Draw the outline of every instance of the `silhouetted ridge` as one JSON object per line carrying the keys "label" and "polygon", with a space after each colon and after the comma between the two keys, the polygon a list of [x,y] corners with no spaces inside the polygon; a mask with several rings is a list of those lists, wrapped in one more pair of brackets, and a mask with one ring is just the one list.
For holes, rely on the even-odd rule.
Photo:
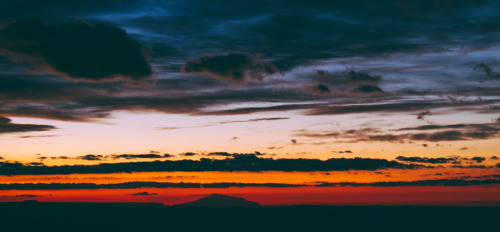
{"label": "silhouetted ridge", "polygon": [[246,200],[247,199],[237,197],[233,197],[225,195],[216,194],[212,194],[212,195],[199,199],[198,200],[186,203],[174,205],[174,206],[189,207],[195,206],[200,207],[256,207],[261,206],[259,203]]}

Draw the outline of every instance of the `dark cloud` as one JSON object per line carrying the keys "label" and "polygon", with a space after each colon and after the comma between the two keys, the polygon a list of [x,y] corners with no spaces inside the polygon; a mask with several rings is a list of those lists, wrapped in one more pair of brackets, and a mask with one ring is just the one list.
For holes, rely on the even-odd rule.
{"label": "dark cloud", "polygon": [[224,121],[218,123],[220,124],[236,123],[247,122],[251,122],[268,121],[284,120],[291,119],[288,117],[275,117],[271,118],[259,118],[244,120],[228,121]]}
{"label": "dark cloud", "polygon": [[0,163],[0,167],[4,168],[5,169],[15,169],[22,168],[24,165],[22,163],[18,162],[3,161],[1,162]]}
{"label": "dark cloud", "polygon": [[[272,187],[276,188],[291,187],[304,187],[308,186],[323,187],[365,186],[387,187],[400,186],[464,186],[489,185],[500,184],[500,178],[491,178],[479,180],[474,180],[458,178],[456,179],[418,180],[414,181],[374,182],[370,183],[356,182],[319,182],[311,184],[296,184],[274,183],[237,183],[233,182],[211,183],[185,183],[155,182],[127,182],[111,184],[79,183],[22,183],[0,184],[0,190],[49,190],[72,189],[122,189],[151,188],[219,188],[242,187]],[[155,195],[154,193],[140,192],[132,195]],[[41,197],[37,195],[26,195],[23,197]]]}
{"label": "dark cloud", "polygon": [[248,157],[261,156],[268,155],[265,153],[263,153],[256,151],[253,153],[237,153],[219,152],[211,152],[206,154],[204,153],[201,155],[206,156],[215,156],[230,157],[237,158]]}
{"label": "dark cloud", "polygon": [[19,57],[25,59],[32,60],[37,68],[41,70],[48,68],[56,73],[60,73],[70,78],[91,81],[109,80],[116,78],[123,78],[133,80],[139,80],[152,75],[152,70],[147,60],[142,46],[136,41],[128,37],[126,32],[119,28],[99,23],[91,24],[81,19],[77,19],[73,22],[63,22],[59,25],[45,25],[39,20],[22,20],[9,23],[0,30],[0,51],[14,59]]}
{"label": "dark cloud", "polygon": [[493,79],[500,79],[500,73],[498,72],[493,71],[490,67],[483,63],[481,63],[477,65],[473,68],[476,71],[483,72],[488,78]]}
{"label": "dark cloud", "polygon": [[[151,151],[151,153],[145,154],[124,154],[114,155],[116,154],[108,155],[98,155],[90,154],[82,156],[73,157],[63,156],[59,156],[49,157],[52,159],[61,159],[65,160],[72,159],[78,160],[99,161],[104,161],[108,159],[116,160],[119,159],[125,159],[129,160],[136,159],[162,159],[174,157],[174,156],[166,153],[162,155],[157,152]],[[48,158],[46,157],[41,157],[44,158]]]}
{"label": "dark cloud", "polygon": [[451,129],[459,129],[487,131],[495,132],[496,131],[500,131],[500,129],[497,125],[489,123],[485,123],[487,124],[461,124],[439,125],[426,125],[415,127],[409,127],[398,129],[398,131],[402,131],[415,130],[415,131],[422,130],[430,130]]}
{"label": "dark cloud", "polygon": [[345,151],[338,151],[338,153],[350,153],[348,154],[353,153],[352,151],[348,150],[347,150]]}
{"label": "dark cloud", "polygon": [[330,187],[351,186],[372,186],[381,187],[404,186],[464,186],[487,185],[492,185],[500,183],[500,179],[473,180],[455,179],[438,179],[436,180],[426,180],[408,181],[386,182],[362,183],[347,182],[341,183],[320,183],[317,187]]}
{"label": "dark cloud", "polygon": [[36,136],[19,136],[18,138],[26,139],[27,138],[44,138],[57,137],[57,135],[40,135]]}
{"label": "dark cloud", "polygon": [[[426,125],[417,127],[409,128],[403,128],[399,129],[400,131],[413,130],[417,131],[420,130],[444,130],[446,131],[440,131],[429,133],[419,133],[402,135],[402,137],[406,137],[413,140],[438,141],[450,141],[465,140],[486,139],[498,137],[500,133],[500,129],[494,124],[453,124],[451,125]],[[452,130],[447,130],[445,129],[454,129]]]}
{"label": "dark cloud", "polygon": [[409,134],[408,137],[412,140],[420,140],[436,142],[439,141],[450,141],[469,140],[486,139],[493,138],[498,136],[498,132],[485,132],[475,131],[467,132],[451,130],[452,131],[443,131],[441,132],[427,133]]}
{"label": "dark cloud", "polygon": [[376,85],[382,80],[383,77],[379,75],[371,75],[363,71],[356,71],[352,70],[350,71],[346,71],[341,74],[345,82],[349,85],[353,86],[351,92],[354,93],[383,93],[384,91]]}
{"label": "dark cloud", "polygon": [[206,155],[208,156],[224,156],[228,157],[233,156],[233,154],[226,152],[211,152]]}
{"label": "dark cloud", "polygon": [[20,194],[22,195],[17,195],[14,197],[29,198],[43,197],[43,195],[39,195],[25,194]]}
{"label": "dark cloud", "polygon": [[229,53],[224,55],[207,55],[199,57],[196,59],[187,61],[182,68],[181,71],[188,74],[193,73],[198,73],[207,74],[216,79],[223,80],[228,80],[235,84],[243,84],[250,79],[256,81],[262,81],[265,76],[281,73],[271,62],[263,60],[259,57],[256,57],[249,54]]}
{"label": "dark cloud", "polygon": [[377,86],[375,85],[361,85],[355,88],[354,88],[352,92],[359,93],[373,93],[378,92],[380,93],[385,92]]}
{"label": "dark cloud", "polygon": [[[403,169],[423,167],[421,165],[409,164],[405,164],[395,161],[391,161],[383,159],[357,158],[334,158],[326,160],[312,159],[283,159],[259,158],[266,154],[257,152],[253,154],[240,154],[236,153],[225,159],[214,159],[202,158],[198,161],[194,160],[163,161],[143,162],[115,163],[107,163],[92,165],[40,166],[27,166],[20,163],[0,163],[0,175],[42,174],[60,174],[83,173],[104,173],[127,172],[156,171],[330,171],[361,170],[374,170],[392,168]],[[91,160],[102,159],[102,157],[93,157],[87,157]]]}
{"label": "dark cloud", "polygon": [[[48,184],[42,183],[26,183],[0,184],[0,190],[46,190],[75,189],[127,189],[150,188],[219,188],[242,187],[297,187],[308,186],[303,184],[266,183],[237,183],[233,182],[211,183],[190,183],[150,182],[122,182],[124,183],[108,184],[82,183],[52,183]],[[132,195],[157,195],[154,193],[140,192]]]}
{"label": "dark cloud", "polygon": [[405,103],[376,103],[372,104],[366,103],[367,104],[345,105],[320,105],[313,107],[309,107],[312,108],[304,113],[311,115],[333,115],[344,114],[359,113],[392,112],[397,112],[414,111],[429,108],[449,106],[449,104],[441,102],[407,102]]}
{"label": "dark cloud", "polygon": [[396,131],[415,131],[430,130],[435,132],[430,132],[422,133],[418,132],[414,133],[394,134],[381,134],[380,131],[369,128],[358,130],[334,131],[335,132],[320,133],[302,132],[297,135],[301,136],[321,138],[330,138],[328,137],[351,139],[354,141],[371,141],[394,142],[402,142],[414,140],[417,141],[427,141],[431,142],[446,141],[477,140],[495,138],[500,137],[500,128],[495,124],[488,123],[484,124],[463,124],[441,125],[427,125],[415,127],[408,127],[395,130]]}
{"label": "dark cloud", "polygon": [[361,139],[360,141],[374,141],[397,142],[402,142],[405,140],[428,141],[430,142],[447,141],[477,140],[494,138],[498,137],[499,133],[497,132],[489,132],[471,131],[467,132],[454,130],[450,130],[446,131],[437,132],[429,133],[402,134],[395,134],[373,135],[369,136],[365,139]]}
{"label": "dark cloud", "polygon": [[191,152],[185,152],[178,155],[183,156],[193,156],[197,155],[197,153]]}
{"label": "dark cloud", "polygon": [[105,158],[118,159],[154,159],[169,158],[173,156],[169,154],[167,154],[162,155],[155,153],[151,153],[149,154],[127,154],[113,155],[105,156]]}
{"label": "dark cloud", "polygon": [[431,112],[429,111],[423,111],[425,112],[421,112],[417,114],[417,119],[421,120],[425,120],[424,118],[429,115],[431,115]]}
{"label": "dark cloud", "polygon": [[342,76],[345,82],[352,84],[372,84],[377,83],[382,80],[382,76],[378,75],[371,75],[363,71],[356,71],[352,70],[347,72],[347,71],[342,73]]}
{"label": "dark cloud", "polygon": [[456,157],[444,158],[445,157],[437,158],[417,157],[409,157],[399,156],[395,159],[397,160],[407,162],[427,163],[432,164],[437,164],[450,163],[454,161],[456,161],[460,158]]}
{"label": "dark cloud", "polygon": [[45,164],[41,162],[31,162],[29,163],[28,164],[28,165],[37,166],[42,166]]}
{"label": "dark cloud", "polygon": [[336,138],[349,139],[352,141],[371,141],[394,142],[423,141],[435,142],[442,141],[480,140],[500,137],[500,129],[496,124],[488,123],[486,124],[463,124],[441,125],[427,125],[415,127],[402,128],[394,131],[424,131],[429,130],[434,132],[421,133],[421,132],[397,134],[389,133],[382,134],[380,130],[369,128],[355,130],[351,130],[327,132],[319,133],[302,131],[296,135],[300,136],[320,138]]}
{"label": "dark cloud", "polygon": [[55,156],[53,157],[49,157],[52,159],[61,159],[65,160],[68,159],[72,159],[70,157],[66,156],[56,156],[58,157]]}
{"label": "dark cloud", "polygon": [[485,161],[486,158],[484,157],[474,157],[469,159],[475,161],[478,163],[483,163],[481,162]]}
{"label": "dark cloud", "polygon": [[[461,167],[465,167],[474,168],[479,166],[473,164],[476,163],[481,163],[487,159],[484,157],[474,157],[470,158],[457,156],[451,157],[440,157],[436,158],[420,157],[412,157],[398,156],[395,160],[406,162],[420,163],[437,164],[444,164],[448,163],[453,164],[459,164],[463,162],[461,161],[474,161],[472,162],[467,162],[468,164],[472,164],[474,165],[464,166],[459,166]],[[460,167],[456,165],[455,165],[455,167]]]}
{"label": "dark cloud", "polygon": [[79,156],[74,159],[77,159],[91,161],[98,161],[103,160],[104,156],[103,155],[99,155],[87,154],[89,155]]}
{"label": "dark cloud", "polygon": [[159,195],[157,193],[153,193],[143,192],[137,192],[139,193],[134,193],[131,195],[141,195],[145,196],[154,195]]}
{"label": "dark cloud", "polygon": [[57,129],[55,126],[47,125],[25,124],[16,124],[11,122],[11,119],[4,117],[0,117],[0,134],[5,133],[29,132],[36,131],[47,131],[55,129]]}
{"label": "dark cloud", "polygon": [[0,157],[0,160],[4,159],[1,155]]}
{"label": "dark cloud", "polygon": [[305,91],[310,93],[316,95],[320,96],[329,94],[331,93],[330,89],[327,85],[319,83],[317,83],[317,84],[313,86],[305,87],[304,88]]}

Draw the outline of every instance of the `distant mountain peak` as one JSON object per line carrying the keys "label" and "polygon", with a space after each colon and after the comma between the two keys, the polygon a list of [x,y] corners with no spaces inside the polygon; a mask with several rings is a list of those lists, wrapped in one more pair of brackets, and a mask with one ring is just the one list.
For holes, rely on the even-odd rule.
{"label": "distant mountain peak", "polygon": [[188,207],[192,206],[203,207],[256,207],[261,206],[259,203],[246,200],[246,199],[238,197],[234,197],[226,195],[218,194],[213,194],[208,196],[207,196],[194,201],[176,205],[174,206]]}

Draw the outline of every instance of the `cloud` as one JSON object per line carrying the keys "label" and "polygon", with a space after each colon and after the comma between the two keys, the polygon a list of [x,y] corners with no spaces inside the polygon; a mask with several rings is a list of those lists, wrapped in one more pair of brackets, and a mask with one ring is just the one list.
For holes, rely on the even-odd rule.
{"label": "cloud", "polygon": [[346,71],[341,74],[344,80],[347,84],[352,86],[351,94],[352,93],[383,93],[384,91],[376,85],[382,80],[383,77],[379,75],[371,75],[363,71],[356,71],[352,70],[350,71]]}
{"label": "cloud", "polygon": [[0,134],[5,133],[13,133],[24,132],[43,131],[47,131],[55,129],[57,129],[55,126],[47,125],[25,124],[16,124],[11,122],[11,119],[4,117],[0,117]]}
{"label": "cloud", "polygon": [[380,93],[385,92],[377,86],[375,85],[359,85],[359,86],[353,89],[352,92],[359,93],[373,93],[378,92]]}
{"label": "cloud", "polygon": [[[127,189],[150,188],[219,188],[242,187],[302,187],[308,185],[302,184],[269,183],[244,183],[230,182],[208,183],[191,183],[151,182],[124,182],[122,183],[106,184],[84,183],[22,183],[0,184],[0,190],[50,190],[73,189]],[[131,195],[145,196],[158,195],[154,193],[139,192]]]}
{"label": "cloud", "polygon": [[64,159],[62,160],[68,159],[72,159],[70,157],[66,156],[55,156],[53,157],[49,157],[52,159]]}
{"label": "cloud", "polygon": [[336,153],[342,153],[340,154],[345,153],[350,153],[348,154],[353,153],[351,150],[346,150],[344,151],[333,151]]}
{"label": "cloud", "polygon": [[215,123],[202,125],[194,126],[174,127],[156,127],[157,129],[164,130],[173,130],[191,128],[197,128],[208,127],[225,124],[237,123],[256,122],[265,121],[269,121],[284,120],[291,119],[288,117],[275,117],[271,118],[257,118],[245,120],[239,120],[223,121]]}
{"label": "cloud", "polygon": [[41,162],[31,162],[29,163],[28,164],[28,165],[37,166],[43,166],[45,165]]}
{"label": "cloud", "polygon": [[[333,131],[320,133],[314,132],[308,132],[304,130],[297,134],[299,136],[319,138],[331,138],[348,139],[352,142],[367,141],[394,142],[425,141],[433,142],[444,141],[481,140],[500,137],[500,127],[493,123],[488,123],[484,124],[462,124],[440,125],[427,125],[415,127],[409,127],[397,129],[392,131],[416,131],[413,133],[383,133],[379,130],[368,128],[356,130]],[[428,130],[432,131],[423,133],[419,131],[426,131]]]}
{"label": "cloud", "polygon": [[304,87],[304,90],[307,92],[311,93],[311,94],[320,96],[327,95],[331,93],[330,89],[327,85],[319,83],[315,84],[317,85],[312,86]]}
{"label": "cloud", "polygon": [[[141,162],[117,163],[107,163],[91,165],[42,166],[27,166],[20,163],[0,163],[0,175],[44,174],[96,173],[134,172],[149,171],[335,171],[358,170],[374,170],[391,168],[404,169],[418,168],[423,166],[412,164],[405,164],[395,161],[391,161],[384,159],[358,158],[334,158],[326,160],[312,159],[283,159],[261,158],[265,153],[256,152],[252,154],[245,154],[233,153],[230,157],[223,159],[215,159],[201,158],[199,161],[195,160],[188,160]],[[94,161],[96,157],[87,157]],[[103,157],[97,157],[98,160]]]}
{"label": "cloud", "polygon": [[219,152],[211,152],[207,154],[203,153],[200,155],[207,156],[217,156],[230,157],[237,158],[248,157],[261,156],[268,155],[265,153],[263,153],[256,151],[253,153],[237,153]]}
{"label": "cloud", "polygon": [[17,195],[14,197],[18,197],[25,198],[23,197],[27,198],[30,198],[43,197],[43,195],[39,195],[25,194],[20,194],[22,195]]}
{"label": "cloud", "polygon": [[18,138],[26,139],[27,138],[44,138],[57,137],[57,135],[40,135],[36,136],[19,136]]}
{"label": "cloud", "polygon": [[183,156],[193,156],[197,155],[197,153],[191,152],[185,152],[178,155]]}
{"label": "cloud", "polygon": [[139,193],[134,193],[131,195],[140,195],[138,196],[142,195],[144,196],[155,195],[159,195],[157,193],[153,193],[143,192],[137,192]]}
{"label": "cloud", "polygon": [[398,130],[398,131],[417,130],[429,130],[450,129],[459,129],[487,131],[495,132],[496,131],[500,131],[500,128],[496,125],[491,123],[488,123],[484,124],[461,124],[439,125],[426,125],[415,127],[407,127],[399,129]]}
{"label": "cloud", "polygon": [[499,132],[489,132],[473,131],[469,131],[447,130],[449,131],[444,131],[428,133],[400,134],[394,134],[372,135],[358,141],[375,141],[398,142],[403,142],[404,140],[425,141],[433,142],[446,141],[454,141],[477,140],[495,138],[499,136]]}
{"label": "cloud", "polygon": [[206,155],[208,156],[224,156],[228,157],[233,156],[233,154],[226,152],[211,152]]}
{"label": "cloud", "polygon": [[382,76],[378,75],[370,75],[367,73],[363,71],[358,71],[350,70],[352,71],[347,71],[342,73],[342,76],[345,82],[352,84],[372,84],[377,83],[382,80]]}
{"label": "cloud", "polygon": [[207,55],[201,56],[196,59],[187,61],[181,69],[182,72],[188,74],[196,73],[207,74],[213,78],[220,80],[228,80],[235,84],[245,84],[245,82],[249,80],[258,81],[262,81],[265,76],[281,73],[271,62],[260,59],[260,57],[253,56],[249,54],[235,53],[229,53],[224,55]]}
{"label": "cloud", "polygon": [[[478,180],[473,180],[461,178],[451,179],[420,180],[412,181],[398,181],[376,182],[367,183],[361,182],[318,182],[310,184],[296,184],[274,183],[245,183],[229,182],[207,183],[185,183],[155,182],[128,182],[109,184],[81,183],[22,183],[0,184],[0,190],[50,190],[73,189],[126,189],[149,188],[215,188],[246,187],[270,187],[277,188],[314,186],[315,187],[333,187],[356,186],[371,186],[382,187],[405,186],[464,186],[487,185],[500,184],[500,178],[492,176],[490,178]],[[154,193],[142,192],[131,194],[141,196],[156,195]],[[37,195],[18,195],[26,197],[41,197]]]}
{"label": "cloud", "polygon": [[89,155],[79,156],[74,159],[77,159],[91,161],[98,161],[103,160],[104,156],[103,155],[99,155],[87,154]]}
{"label": "cloud", "polygon": [[473,68],[476,71],[483,72],[488,78],[493,79],[500,79],[500,73],[498,72],[493,71],[490,67],[483,63],[481,63],[477,65]]}
{"label": "cloud", "polygon": [[425,117],[432,114],[431,113],[428,109],[427,111],[421,112],[417,114],[417,119],[422,120],[426,121],[425,120]]}
{"label": "cloud", "polygon": [[469,159],[475,161],[478,163],[483,163],[481,162],[485,161],[486,158],[484,157],[474,157]]}
{"label": "cloud", "polygon": [[61,74],[72,79],[91,81],[111,80],[117,78],[129,80],[140,80],[152,75],[152,69],[148,62],[143,48],[138,42],[130,38],[125,31],[119,28],[99,23],[91,24],[81,19],[77,19],[72,22],[63,22],[58,25],[45,25],[39,20],[23,20],[11,22],[4,26],[0,31],[0,51],[14,59],[20,58],[31,60],[38,69],[43,70],[47,68],[54,73]]}
{"label": "cloud", "polygon": [[105,156],[105,158],[118,159],[156,159],[169,158],[173,156],[169,154],[167,154],[162,155],[155,153],[151,153],[149,154],[127,154],[113,155]]}
{"label": "cloud", "polygon": [[399,156],[395,159],[397,160],[407,162],[427,163],[432,164],[437,164],[450,163],[459,159],[458,157],[444,158],[437,158],[417,157],[409,157]]}
{"label": "cloud", "polygon": [[237,123],[248,122],[254,122],[267,121],[271,121],[284,120],[291,119],[288,117],[274,117],[270,118],[259,118],[244,120],[226,121],[219,122],[219,124]]}
{"label": "cloud", "polygon": [[82,156],[73,157],[63,156],[59,156],[49,157],[52,159],[61,159],[66,160],[73,159],[77,160],[98,161],[104,161],[108,159],[116,160],[119,159],[125,159],[129,160],[136,159],[162,159],[174,157],[174,156],[166,153],[162,155],[157,152],[153,151],[150,152],[152,153],[144,154],[124,154],[114,155],[116,154],[108,155],[98,155],[90,154]]}
{"label": "cloud", "polygon": [[330,183],[328,182],[317,185],[319,187],[324,187],[357,186],[371,186],[382,187],[405,186],[464,186],[487,185],[492,185],[500,183],[500,179],[473,180],[455,179],[438,179],[436,180],[424,180],[408,181],[386,182],[362,183],[349,182],[339,183]]}

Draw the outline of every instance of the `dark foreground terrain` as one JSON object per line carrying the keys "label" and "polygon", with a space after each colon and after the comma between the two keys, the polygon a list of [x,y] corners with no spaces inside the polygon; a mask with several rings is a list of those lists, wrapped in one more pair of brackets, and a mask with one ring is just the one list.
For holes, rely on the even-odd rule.
{"label": "dark foreground terrain", "polygon": [[165,206],[161,204],[121,204],[20,202],[21,203],[0,203],[0,231],[86,231],[90,232],[101,231],[143,231],[147,232],[166,231],[276,231],[426,231],[500,231],[499,223],[500,207],[433,207],[399,206],[300,206],[274,207],[177,207]]}

